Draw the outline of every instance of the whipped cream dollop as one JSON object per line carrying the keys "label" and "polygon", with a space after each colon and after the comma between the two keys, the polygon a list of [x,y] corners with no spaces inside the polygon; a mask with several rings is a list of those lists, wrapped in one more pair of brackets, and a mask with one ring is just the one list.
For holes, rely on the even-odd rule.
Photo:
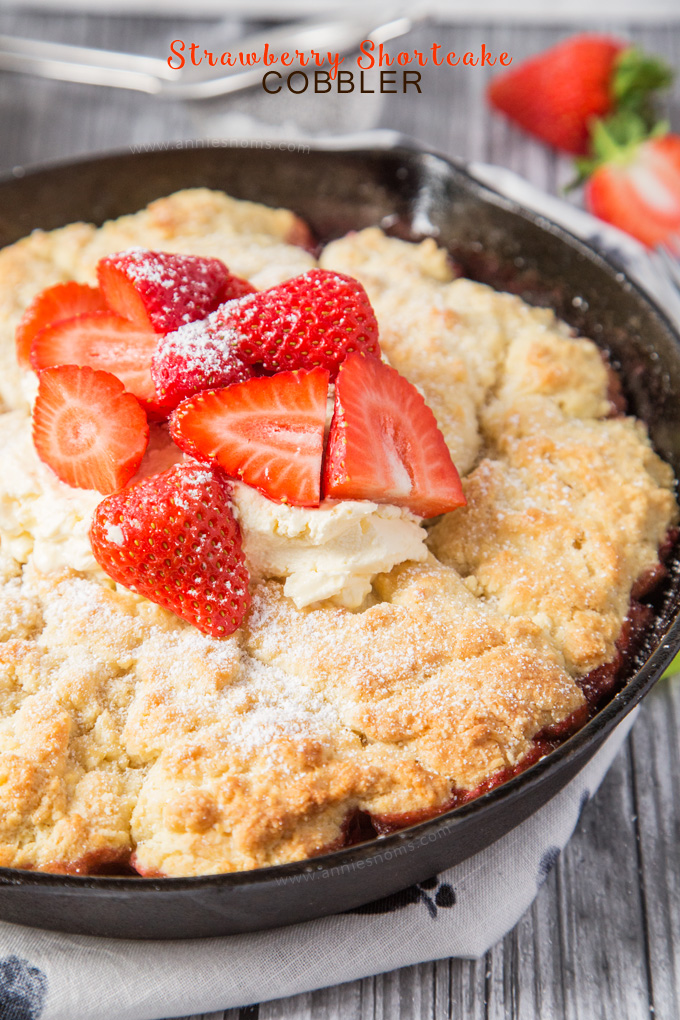
{"label": "whipped cream dollop", "polygon": [[45,573],[69,567],[77,571],[89,572],[98,568],[91,551],[88,530],[95,508],[103,497],[96,491],[73,488],[64,484],[37,456],[32,441],[28,420],[23,412],[13,412],[0,417],[0,475],[2,482],[0,493],[0,532],[4,549],[19,562],[27,562],[30,558],[38,570]]}
{"label": "whipped cream dollop", "polygon": [[[406,560],[422,561],[426,558],[425,531],[418,518],[402,508],[365,501],[325,501],[320,508],[301,508],[275,503],[241,481],[233,483],[233,510],[240,523],[244,551],[251,576],[256,579],[285,578],[284,592],[300,607],[328,599],[351,610],[360,606],[371,589],[373,577]],[[31,437],[30,420],[20,411],[0,415],[0,535],[4,549],[20,563],[30,561],[42,573],[68,568],[81,572],[105,576],[92,554],[88,533],[94,510],[103,497],[96,491],[73,488],[60,481],[51,469],[38,458]],[[151,428],[149,447],[135,480],[165,470],[184,457],[161,427]],[[120,529],[113,527],[110,538],[122,540]]]}
{"label": "whipped cream dollop", "polygon": [[365,501],[326,501],[318,508],[296,507],[272,502],[250,486],[238,482],[233,485],[233,503],[241,528],[244,552],[252,576],[262,578],[285,578],[284,592],[299,608],[327,599],[352,610],[359,607],[370,591],[373,577],[407,560],[423,561],[427,558],[426,533],[416,517],[407,510],[396,506]]}
{"label": "whipped cream dollop", "polygon": [[[92,554],[88,533],[95,508],[104,497],[97,491],[72,487],[60,481],[53,471],[38,458],[32,441],[30,421],[22,411],[0,415],[0,533],[3,547],[18,562],[24,563],[30,560],[39,571],[45,573],[67,568],[82,572],[105,576]],[[152,426],[148,448],[136,479],[163,471],[182,458],[181,452],[170,441],[164,430]]]}

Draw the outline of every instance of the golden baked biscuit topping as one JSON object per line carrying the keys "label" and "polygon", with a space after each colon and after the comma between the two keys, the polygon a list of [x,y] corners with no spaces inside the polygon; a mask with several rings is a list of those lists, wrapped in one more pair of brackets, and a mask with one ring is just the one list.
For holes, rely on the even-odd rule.
{"label": "golden baked biscuit topping", "polygon": [[[467,505],[439,518],[427,531],[428,556],[368,575],[369,590],[352,610],[323,598],[301,607],[283,591],[286,576],[252,571],[249,611],[230,637],[215,637],[105,576],[87,551],[87,529],[100,497],[49,477],[31,448],[28,374],[15,362],[15,327],[36,293],[58,283],[94,284],[97,261],[132,247],[218,259],[260,291],[315,268],[305,229],[293,215],[196,189],[161,199],[142,212],[96,228],[81,224],[29,237],[0,252],[0,383],[3,401],[0,500],[0,686],[0,863],[8,867],[94,872],[102,862],[129,862],[144,875],[195,875],[253,868],[301,859],[342,844],[358,811],[378,833],[423,818],[477,794],[534,759],[587,717],[588,678],[617,659],[631,625],[631,597],[659,563],[659,551],[678,519],[671,469],[654,453],[642,423],[611,413],[608,370],[593,342],[574,335],[549,312],[454,275],[433,240],[411,245],[370,229],[333,242],[320,253],[321,269],[360,281],[376,314],[381,348],[393,370],[418,388],[462,477]],[[152,440],[142,465],[157,454],[159,425],[151,426]],[[247,508],[238,522],[247,531]]]}

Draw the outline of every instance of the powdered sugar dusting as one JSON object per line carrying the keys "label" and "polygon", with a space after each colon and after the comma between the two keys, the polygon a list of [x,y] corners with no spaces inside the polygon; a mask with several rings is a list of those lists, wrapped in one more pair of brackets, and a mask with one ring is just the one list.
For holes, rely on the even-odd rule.
{"label": "powdered sugar dusting", "polygon": [[201,320],[191,322],[166,335],[160,340],[152,362],[152,375],[158,392],[175,402],[200,390],[227,385],[246,379],[250,373],[240,360],[238,353],[238,345],[241,338],[237,331],[225,324],[223,308],[229,307],[229,303]]}
{"label": "powdered sugar dusting", "polygon": [[131,282],[141,298],[151,322],[157,332],[166,332],[205,316],[216,307],[223,298],[229,277],[228,268],[218,259],[146,250],[142,248],[131,248],[108,258],[107,262],[113,266]]}
{"label": "powdered sugar dusting", "polygon": [[119,525],[108,522],[105,527],[105,533],[107,541],[116,545],[122,547],[124,543],[124,537],[122,529]]}

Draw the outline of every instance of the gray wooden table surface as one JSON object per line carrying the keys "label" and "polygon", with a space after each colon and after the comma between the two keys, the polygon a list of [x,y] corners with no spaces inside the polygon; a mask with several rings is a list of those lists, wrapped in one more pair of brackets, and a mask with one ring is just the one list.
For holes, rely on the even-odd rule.
{"label": "gray wooden table surface", "polygon": [[[647,700],[632,735],[530,910],[510,934],[478,961],[441,960],[302,995],[203,1017],[208,1020],[409,1020],[501,1020],[643,1020],[676,1020],[680,1010],[680,678],[660,683]],[[0,74],[0,169],[89,152],[190,139],[215,138],[252,129],[253,117],[282,132],[322,130],[329,121],[340,131],[378,127],[396,128],[444,152],[507,166],[554,193],[570,178],[570,165],[518,133],[487,111],[483,96],[489,71],[453,69],[445,75],[425,73],[422,95],[333,99],[332,118],[325,97],[268,97],[258,91],[197,106],[164,103],[141,95]],[[0,9],[0,31],[165,56],[169,38],[209,39],[212,23],[167,21],[146,18],[42,15]],[[575,26],[424,25],[409,44],[440,42],[448,49],[476,50],[483,40],[492,52],[508,51],[516,60],[553,42]],[[659,26],[605,23],[591,26],[625,35],[680,67],[680,24]],[[677,86],[667,108],[673,125],[680,130],[680,91]]]}

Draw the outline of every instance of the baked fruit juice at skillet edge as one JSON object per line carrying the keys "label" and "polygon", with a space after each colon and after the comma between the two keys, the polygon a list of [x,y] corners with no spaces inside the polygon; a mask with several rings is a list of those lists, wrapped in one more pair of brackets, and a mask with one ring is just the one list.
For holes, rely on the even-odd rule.
{"label": "baked fruit juice at skillet edge", "polygon": [[411,245],[370,229],[330,243],[316,264],[297,218],[199,189],[177,194],[98,230],[81,225],[73,268],[64,274],[66,228],[4,250],[0,259],[24,258],[38,240],[59,250],[60,270],[19,310],[13,330],[19,387],[32,400],[0,417],[8,467],[0,502],[0,534],[9,559],[5,586],[20,621],[38,612],[41,626],[15,633],[7,647],[19,686],[6,754],[21,754],[41,792],[43,824],[26,798],[0,845],[1,864],[81,874],[118,866],[161,877],[235,871],[302,859],[408,825],[466,802],[534,762],[585,722],[619,677],[651,615],[643,600],[661,578],[677,520],[672,473],[652,450],[643,424],[623,414],[616,376],[599,350],[544,310],[460,278],[433,240]]}

